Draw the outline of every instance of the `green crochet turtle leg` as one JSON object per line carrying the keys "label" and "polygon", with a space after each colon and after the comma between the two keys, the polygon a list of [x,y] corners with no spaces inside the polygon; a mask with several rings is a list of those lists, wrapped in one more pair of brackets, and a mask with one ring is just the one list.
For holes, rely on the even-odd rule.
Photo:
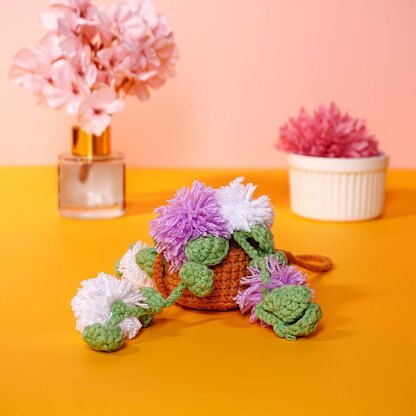
{"label": "green crochet turtle leg", "polygon": [[316,329],[318,321],[322,318],[322,314],[321,309],[318,304],[311,302],[311,291],[307,287],[296,285],[288,285],[274,290],[265,296],[263,300],[256,306],[255,312],[257,317],[264,322],[272,326],[276,334],[281,337],[290,340],[296,340],[296,337],[308,335]]}

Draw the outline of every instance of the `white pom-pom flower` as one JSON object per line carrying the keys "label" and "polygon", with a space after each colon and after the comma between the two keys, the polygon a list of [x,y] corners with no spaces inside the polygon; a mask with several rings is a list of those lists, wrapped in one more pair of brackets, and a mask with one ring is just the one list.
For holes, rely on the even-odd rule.
{"label": "white pom-pom flower", "polygon": [[[133,306],[145,308],[149,306],[145,303],[145,299],[138,291],[136,286],[127,280],[118,278],[104,273],[99,273],[97,277],[83,281],[76,295],[71,302],[72,309],[76,318],[76,329],[82,333],[86,326],[97,323],[101,324],[105,324],[111,315],[111,308],[114,303],[119,300],[123,301],[128,306]],[[142,326],[139,319],[135,317],[130,317],[123,320],[119,325],[129,339],[135,336]]]}
{"label": "white pom-pom flower", "polygon": [[149,246],[147,244],[140,241],[137,241],[127,252],[121,259],[118,265],[117,269],[118,273],[123,277],[121,278],[128,280],[139,288],[142,287],[154,287],[153,281],[146,271],[140,268],[136,261],[136,256],[139,251]]}
{"label": "white pom-pom flower", "polygon": [[253,196],[256,186],[250,183],[243,185],[245,177],[238,177],[228,185],[222,187],[217,190],[217,199],[220,205],[220,211],[223,218],[227,220],[230,233],[240,230],[249,232],[254,225],[264,225],[271,227],[274,220],[274,212],[268,196],[264,195],[253,200]]}

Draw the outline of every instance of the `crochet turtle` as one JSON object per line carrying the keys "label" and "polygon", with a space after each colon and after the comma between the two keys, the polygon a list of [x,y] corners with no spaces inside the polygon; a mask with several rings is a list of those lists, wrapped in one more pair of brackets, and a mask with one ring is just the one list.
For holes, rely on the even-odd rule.
{"label": "crochet turtle", "polygon": [[[116,265],[117,277],[101,274],[97,278],[85,282],[72,302],[77,321],[77,328],[82,332],[84,340],[95,350],[108,352],[117,350],[123,345],[124,339],[134,337],[139,329],[150,325],[154,316],[175,303],[192,308],[226,310],[239,307],[243,313],[251,311],[251,322],[259,321],[262,325],[272,327],[277,336],[290,340],[313,333],[322,315],[320,307],[312,301],[313,292],[307,285],[305,275],[291,263],[299,263],[304,267],[319,271],[330,270],[331,260],[322,256],[295,257],[290,253],[275,248],[271,228],[274,218],[273,208],[267,195],[254,199],[255,185],[243,184],[244,178],[237,178],[225,187],[215,189],[195,181],[191,188],[181,188],[168,204],[155,210],[157,217],[150,224],[150,234],[154,241],[154,247],[148,247],[140,242],[134,244]],[[95,311],[95,304],[101,307],[99,315]],[[90,290],[97,299],[92,299],[89,295]],[[309,263],[309,258],[319,263]]]}

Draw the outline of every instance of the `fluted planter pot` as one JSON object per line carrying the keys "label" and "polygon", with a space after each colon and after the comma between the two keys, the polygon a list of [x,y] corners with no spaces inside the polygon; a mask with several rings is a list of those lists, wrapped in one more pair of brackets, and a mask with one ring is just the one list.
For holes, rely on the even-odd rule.
{"label": "fluted planter pot", "polygon": [[386,173],[388,162],[388,156],[384,154],[377,156],[365,158],[329,158],[306,156],[294,154],[289,154],[289,164],[291,207],[293,212],[299,216],[318,220],[335,221],[355,221],[371,219],[379,216],[383,213]]}

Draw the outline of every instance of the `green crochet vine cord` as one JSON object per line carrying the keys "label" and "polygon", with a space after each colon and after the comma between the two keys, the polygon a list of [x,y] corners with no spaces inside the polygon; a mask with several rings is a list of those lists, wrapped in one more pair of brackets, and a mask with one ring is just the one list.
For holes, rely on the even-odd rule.
{"label": "green crochet vine cord", "polygon": [[236,231],[232,234],[234,239],[247,254],[251,259],[257,259],[259,256],[257,249],[252,246],[248,241],[249,237],[250,237],[250,233],[243,231],[239,230],[241,231]]}
{"label": "green crochet vine cord", "polygon": [[270,279],[270,275],[266,265],[267,258],[274,258],[278,260],[280,265],[287,265],[288,263],[287,259],[284,253],[280,251],[278,251],[268,256],[255,258],[250,263],[250,265],[256,267],[256,266],[260,269],[261,273],[261,278],[262,282],[268,282]]}
{"label": "green crochet vine cord", "polygon": [[228,253],[229,247],[229,243],[227,239],[220,237],[208,236],[206,237],[201,237],[188,242],[185,248],[186,255],[189,261],[201,264],[207,266],[212,266],[221,263]]}
{"label": "green crochet vine cord", "polygon": [[[172,305],[180,298],[187,287],[197,297],[207,296],[212,292],[214,272],[208,267],[221,263],[229,251],[229,243],[227,239],[211,236],[207,236],[190,241],[185,248],[185,252],[189,261],[185,262],[179,271],[181,282],[170,294],[166,299],[156,290],[150,287],[141,288],[140,292],[145,299],[147,308],[127,306],[122,300],[114,302],[111,309],[111,316],[105,324],[96,324],[86,327],[83,333],[83,338],[94,350],[110,352],[115,351],[122,347],[125,338],[124,333],[119,324],[128,317],[137,317],[145,328],[152,323],[155,314],[160,313],[163,309]],[[280,287],[263,295],[263,299],[257,306],[255,312],[257,317],[273,327],[274,331],[278,336],[291,340],[297,337],[307,335],[314,331],[322,315],[319,305],[311,302],[311,293],[308,288],[296,285]],[[272,257],[278,259],[280,264],[288,264],[287,258],[283,252],[275,250],[271,231],[265,226],[258,225],[252,228],[251,232],[237,231],[232,235],[234,239],[252,259],[251,264],[260,267],[262,280],[266,282],[270,279],[266,257]],[[152,277],[153,268],[157,253],[153,247],[140,250],[136,256],[136,263]],[[119,262],[115,268],[118,270]]]}
{"label": "green crochet vine cord", "polygon": [[148,307],[146,310],[148,314],[157,314],[161,312],[165,306],[166,300],[159,292],[154,289],[150,287],[144,287],[140,289],[140,292],[143,296]]}
{"label": "green crochet vine cord", "polygon": [[194,294],[199,297],[204,297],[211,293],[213,288],[213,278],[214,274],[212,270],[205,266],[194,262],[185,262],[182,266],[179,272],[181,278],[184,285]]}
{"label": "green crochet vine cord", "polygon": [[154,289],[149,287],[144,287],[139,290],[144,297],[149,308],[133,307],[127,306],[123,301],[119,300],[112,305],[111,312],[111,316],[105,324],[95,324],[90,326],[86,326],[83,332],[83,339],[89,344],[91,348],[98,351],[111,352],[118,350],[122,347],[125,338],[123,330],[118,326],[125,318],[132,317],[137,317],[145,328],[152,323],[154,315],[161,312],[164,308],[173,305],[187,287],[182,281],[172,292],[167,299]]}
{"label": "green crochet vine cord", "polygon": [[[264,283],[270,280],[270,275],[266,265],[266,257],[275,257],[282,263],[287,264],[287,259],[283,252],[278,251],[276,252],[274,248],[274,242],[273,235],[268,227],[261,225],[257,225],[252,227],[250,232],[240,230],[233,233],[234,240],[239,244],[252,260],[251,263],[252,265],[256,264],[261,270],[261,279]],[[256,243],[255,245],[251,244],[254,242]]]}
{"label": "green crochet vine cord", "polygon": [[296,340],[296,337],[305,336],[313,332],[316,328],[318,322],[322,317],[321,309],[319,305],[310,301],[312,296],[311,291],[307,287],[296,285],[288,285],[274,290],[265,296],[263,300],[256,306],[255,314],[261,320],[272,326],[276,334],[281,337],[290,340]]}
{"label": "green crochet vine cord", "polygon": [[280,265],[288,265],[289,263],[285,254],[283,251],[276,251],[275,253],[268,255],[264,257],[260,257],[256,259],[251,260],[250,265],[251,266],[257,266],[261,267],[258,262],[263,262],[265,265],[266,259],[267,258],[272,258],[277,259]]}
{"label": "green crochet vine cord", "polygon": [[149,276],[153,277],[153,267],[157,254],[157,250],[153,247],[149,247],[151,248],[146,248],[139,251],[136,255],[136,262],[140,268],[146,272]]}
{"label": "green crochet vine cord", "polygon": [[124,333],[122,329],[118,326],[111,327],[97,323],[92,325],[85,328],[82,335],[86,343],[93,349],[97,351],[110,352],[116,351],[121,348],[124,342]]}

